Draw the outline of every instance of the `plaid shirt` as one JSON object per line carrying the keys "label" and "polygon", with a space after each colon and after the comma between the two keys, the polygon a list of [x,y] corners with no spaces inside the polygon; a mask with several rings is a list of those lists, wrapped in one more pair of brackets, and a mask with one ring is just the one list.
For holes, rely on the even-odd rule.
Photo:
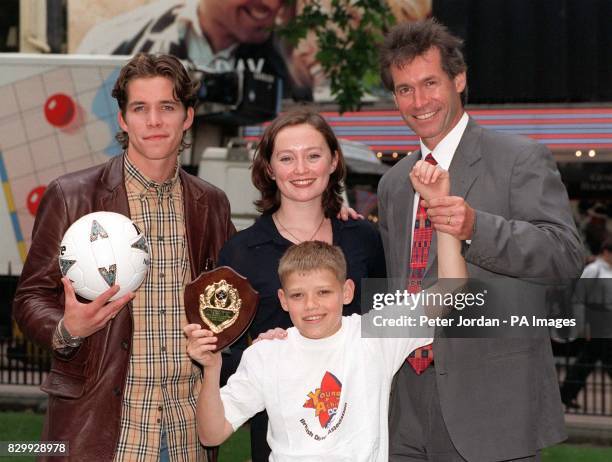
{"label": "plaid shirt", "polygon": [[162,429],[166,430],[170,457],[174,461],[190,461],[205,460],[204,451],[198,440],[195,418],[196,401],[201,384],[201,370],[193,365],[186,353],[186,341],[181,328],[188,323],[184,311],[183,294],[184,286],[190,280],[188,251],[186,242],[183,193],[177,170],[173,178],[161,184],[148,179],[133,166],[125,154],[124,169],[126,186],[131,218],[147,237],[150,249],[151,263],[148,275],[133,301],[133,339],[126,388],[122,403],[121,432],[115,461],[157,461],[159,457],[160,437]]}

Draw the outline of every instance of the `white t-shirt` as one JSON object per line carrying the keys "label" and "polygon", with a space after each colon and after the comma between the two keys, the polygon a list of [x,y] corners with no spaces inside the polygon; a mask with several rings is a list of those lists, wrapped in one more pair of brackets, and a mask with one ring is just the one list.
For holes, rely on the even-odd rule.
{"label": "white t-shirt", "polygon": [[286,340],[259,341],[245,351],[237,371],[220,391],[226,418],[235,430],[255,414],[265,408],[270,416],[267,439],[272,451],[271,461],[384,461],[388,461],[388,405],[392,378],[410,352],[420,346],[431,343],[432,339],[407,338],[361,338],[361,317],[355,314],[349,317],[343,317],[341,329],[331,337],[315,340],[305,338],[294,328],[289,328]]}

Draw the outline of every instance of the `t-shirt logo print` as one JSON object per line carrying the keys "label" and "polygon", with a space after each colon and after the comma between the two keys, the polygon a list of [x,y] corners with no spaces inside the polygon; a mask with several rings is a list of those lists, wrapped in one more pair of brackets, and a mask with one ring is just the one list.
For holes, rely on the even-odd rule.
{"label": "t-shirt logo print", "polygon": [[330,372],[326,372],[322,379],[321,386],[313,391],[309,392],[307,401],[303,405],[304,408],[313,408],[322,428],[328,428],[331,422],[337,413],[341,394],[342,386],[341,382]]}

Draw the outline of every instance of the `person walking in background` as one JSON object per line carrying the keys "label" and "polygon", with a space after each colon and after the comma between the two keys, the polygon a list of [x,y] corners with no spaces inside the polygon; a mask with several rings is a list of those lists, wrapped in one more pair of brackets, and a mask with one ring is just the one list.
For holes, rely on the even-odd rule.
{"label": "person walking in background", "polygon": [[580,319],[584,319],[584,332],[585,342],[583,348],[569,369],[561,387],[561,399],[568,409],[581,409],[576,398],[585,385],[588,377],[594,369],[597,362],[601,361],[603,368],[612,379],[612,238],[608,238],[601,244],[601,248],[596,260],[586,266],[576,288],[574,295],[574,314]]}
{"label": "person walking in background", "polygon": [[[433,19],[398,25],[387,34],[380,54],[381,76],[385,87],[392,92],[403,121],[420,137],[420,150],[397,163],[380,181],[378,191],[381,234],[385,250],[388,277],[401,281],[412,292],[436,282],[436,243],[431,230],[449,233],[461,240],[470,277],[510,284],[516,278],[577,278],[583,266],[582,248],[569,206],[567,195],[552,157],[545,146],[520,137],[498,133],[479,126],[464,110],[467,93],[467,67],[461,51],[461,41]],[[419,349],[410,356],[397,374],[390,404],[390,461],[416,460],[477,461],[539,460],[540,449],[565,439],[563,412],[549,338],[440,338],[437,330],[432,348]],[[450,195],[422,203],[407,180],[408,172],[420,158],[449,169],[452,180]],[[505,293],[496,304],[487,303],[486,309],[509,315],[530,305],[518,293]]]}

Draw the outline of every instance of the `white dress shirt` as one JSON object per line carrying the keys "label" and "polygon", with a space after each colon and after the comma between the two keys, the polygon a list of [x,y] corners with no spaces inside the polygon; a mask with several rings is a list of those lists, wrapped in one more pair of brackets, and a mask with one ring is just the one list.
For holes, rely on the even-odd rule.
{"label": "white dress shirt", "polygon": [[[427,155],[431,153],[437,164],[446,170],[449,169],[457,148],[469,121],[468,115],[465,111],[457,124],[452,129],[436,146],[433,151],[426,147],[422,140],[420,140],[421,159],[425,159]],[[412,243],[414,226],[420,198],[420,194],[415,191],[412,216],[412,220],[410,248],[412,251]]]}

